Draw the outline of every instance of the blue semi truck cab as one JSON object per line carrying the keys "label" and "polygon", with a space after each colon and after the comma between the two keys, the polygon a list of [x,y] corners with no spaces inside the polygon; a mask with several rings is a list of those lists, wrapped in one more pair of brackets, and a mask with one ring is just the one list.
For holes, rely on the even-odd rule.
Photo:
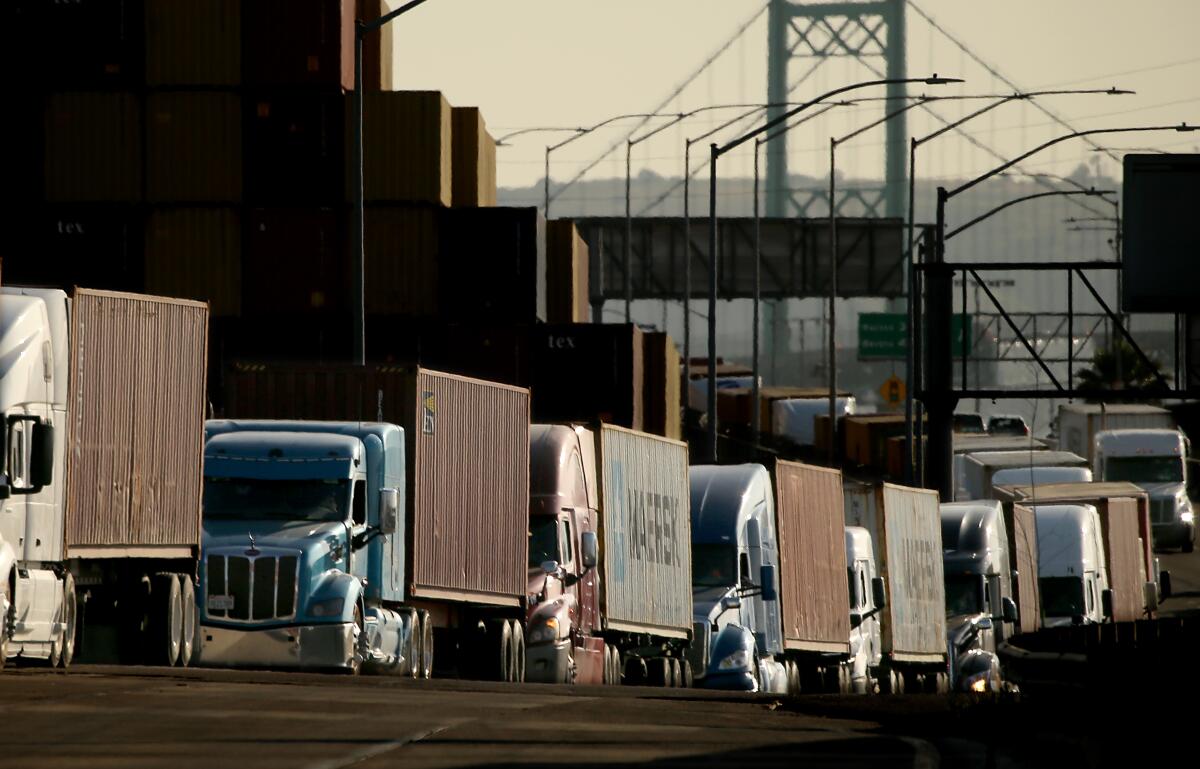
{"label": "blue semi truck cab", "polygon": [[382,671],[427,676],[433,636],[426,617],[403,606],[405,445],[403,428],[386,423],[218,420],[205,423],[203,548],[201,571],[201,661],[207,665],[339,669],[356,672],[364,666]]}

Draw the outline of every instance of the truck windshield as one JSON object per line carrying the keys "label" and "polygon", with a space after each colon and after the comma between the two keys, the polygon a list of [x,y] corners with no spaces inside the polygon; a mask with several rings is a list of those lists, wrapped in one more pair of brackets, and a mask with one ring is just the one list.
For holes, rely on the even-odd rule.
{"label": "truck windshield", "polygon": [[1162,456],[1134,456],[1132,457],[1107,457],[1104,465],[1106,481],[1127,481],[1135,483],[1183,483],[1183,464],[1180,457]]}
{"label": "truck windshield", "polygon": [[547,561],[560,561],[560,557],[557,532],[558,528],[557,517],[544,515],[531,518],[529,528],[529,544],[528,549],[529,567],[537,568]]}
{"label": "truck windshield", "polygon": [[705,587],[725,587],[737,584],[737,556],[735,546],[728,544],[694,543],[692,547],[693,559],[693,585]]}
{"label": "truck windshield", "polygon": [[1041,605],[1043,612],[1046,616],[1059,617],[1069,617],[1080,616],[1084,614],[1084,600],[1083,583],[1081,579],[1068,577],[1049,577],[1039,579]]}
{"label": "truck windshield", "polygon": [[979,603],[979,577],[968,575],[947,576],[945,583],[946,609],[948,616],[975,614],[981,613],[983,609]]}
{"label": "truck windshield", "polygon": [[244,519],[248,520],[331,521],[346,521],[349,498],[349,479],[300,479],[278,480],[206,477],[204,488],[203,515],[208,519],[231,520]]}

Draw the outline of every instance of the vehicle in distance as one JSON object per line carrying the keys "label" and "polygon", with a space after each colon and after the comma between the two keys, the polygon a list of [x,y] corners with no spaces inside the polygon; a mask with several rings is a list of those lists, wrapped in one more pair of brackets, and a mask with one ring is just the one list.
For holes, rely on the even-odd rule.
{"label": "vehicle in distance", "polygon": [[962,412],[953,414],[953,432],[961,434],[973,434],[984,435],[988,432],[982,415],[972,412]]}
{"label": "vehicle in distance", "polygon": [[1119,429],[1096,433],[1094,445],[1094,475],[1101,481],[1126,481],[1136,484],[1148,493],[1150,504],[1150,516],[1154,545],[1158,547],[1180,547],[1184,553],[1193,551],[1195,536],[1195,519],[1193,505],[1187,493],[1189,441],[1178,429]]}
{"label": "vehicle in distance", "polygon": [[1030,435],[1030,429],[1022,416],[1008,414],[994,414],[989,417],[987,425],[987,433],[991,435],[1003,435],[1026,436]]}

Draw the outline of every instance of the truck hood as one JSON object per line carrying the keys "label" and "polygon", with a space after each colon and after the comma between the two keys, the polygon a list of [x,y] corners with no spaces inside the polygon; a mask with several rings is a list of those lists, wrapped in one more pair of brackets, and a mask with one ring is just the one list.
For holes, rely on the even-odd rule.
{"label": "truck hood", "polygon": [[1169,483],[1137,483],[1136,485],[1145,490],[1150,497],[1156,499],[1168,498],[1173,499],[1179,492],[1184,490],[1184,484],[1168,482]]}
{"label": "truck hood", "polygon": [[345,540],[346,526],[340,522],[293,522],[273,520],[208,520],[204,521],[204,548],[249,547],[251,535],[256,546],[276,547],[309,551],[313,557],[322,554],[311,551],[320,548],[327,552],[330,539]]}
{"label": "truck hood", "polygon": [[[733,587],[694,587],[693,592],[693,621],[700,621],[707,620],[715,625],[718,617],[722,612],[721,601],[728,595],[735,594],[737,590]],[[728,609],[737,617],[738,612]]]}

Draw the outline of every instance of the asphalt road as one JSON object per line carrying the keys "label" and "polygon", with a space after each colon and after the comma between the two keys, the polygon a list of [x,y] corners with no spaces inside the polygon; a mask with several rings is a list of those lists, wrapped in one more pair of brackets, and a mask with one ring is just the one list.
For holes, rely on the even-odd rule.
{"label": "asphalt road", "polygon": [[[627,687],[575,688],[448,681],[417,682],[392,678],[358,678],[288,673],[89,667],[74,668],[68,673],[10,666],[0,677],[0,764],[8,769],[25,767],[94,769],[148,767],[283,767],[297,769],[533,766],[576,769],[622,765],[676,766],[859,767],[1015,766],[1019,764],[987,757],[979,745],[959,739],[926,741],[891,732],[850,712],[843,697],[842,714],[833,719],[815,697],[802,709],[769,697]],[[924,707],[945,707],[927,698]],[[893,698],[893,707],[910,708]]]}
{"label": "asphalt road", "polygon": [[1174,550],[1167,552],[1158,552],[1154,554],[1160,559],[1160,569],[1170,571],[1173,595],[1161,604],[1160,613],[1164,616],[1187,616],[1200,618],[1200,550],[1187,554]]}

